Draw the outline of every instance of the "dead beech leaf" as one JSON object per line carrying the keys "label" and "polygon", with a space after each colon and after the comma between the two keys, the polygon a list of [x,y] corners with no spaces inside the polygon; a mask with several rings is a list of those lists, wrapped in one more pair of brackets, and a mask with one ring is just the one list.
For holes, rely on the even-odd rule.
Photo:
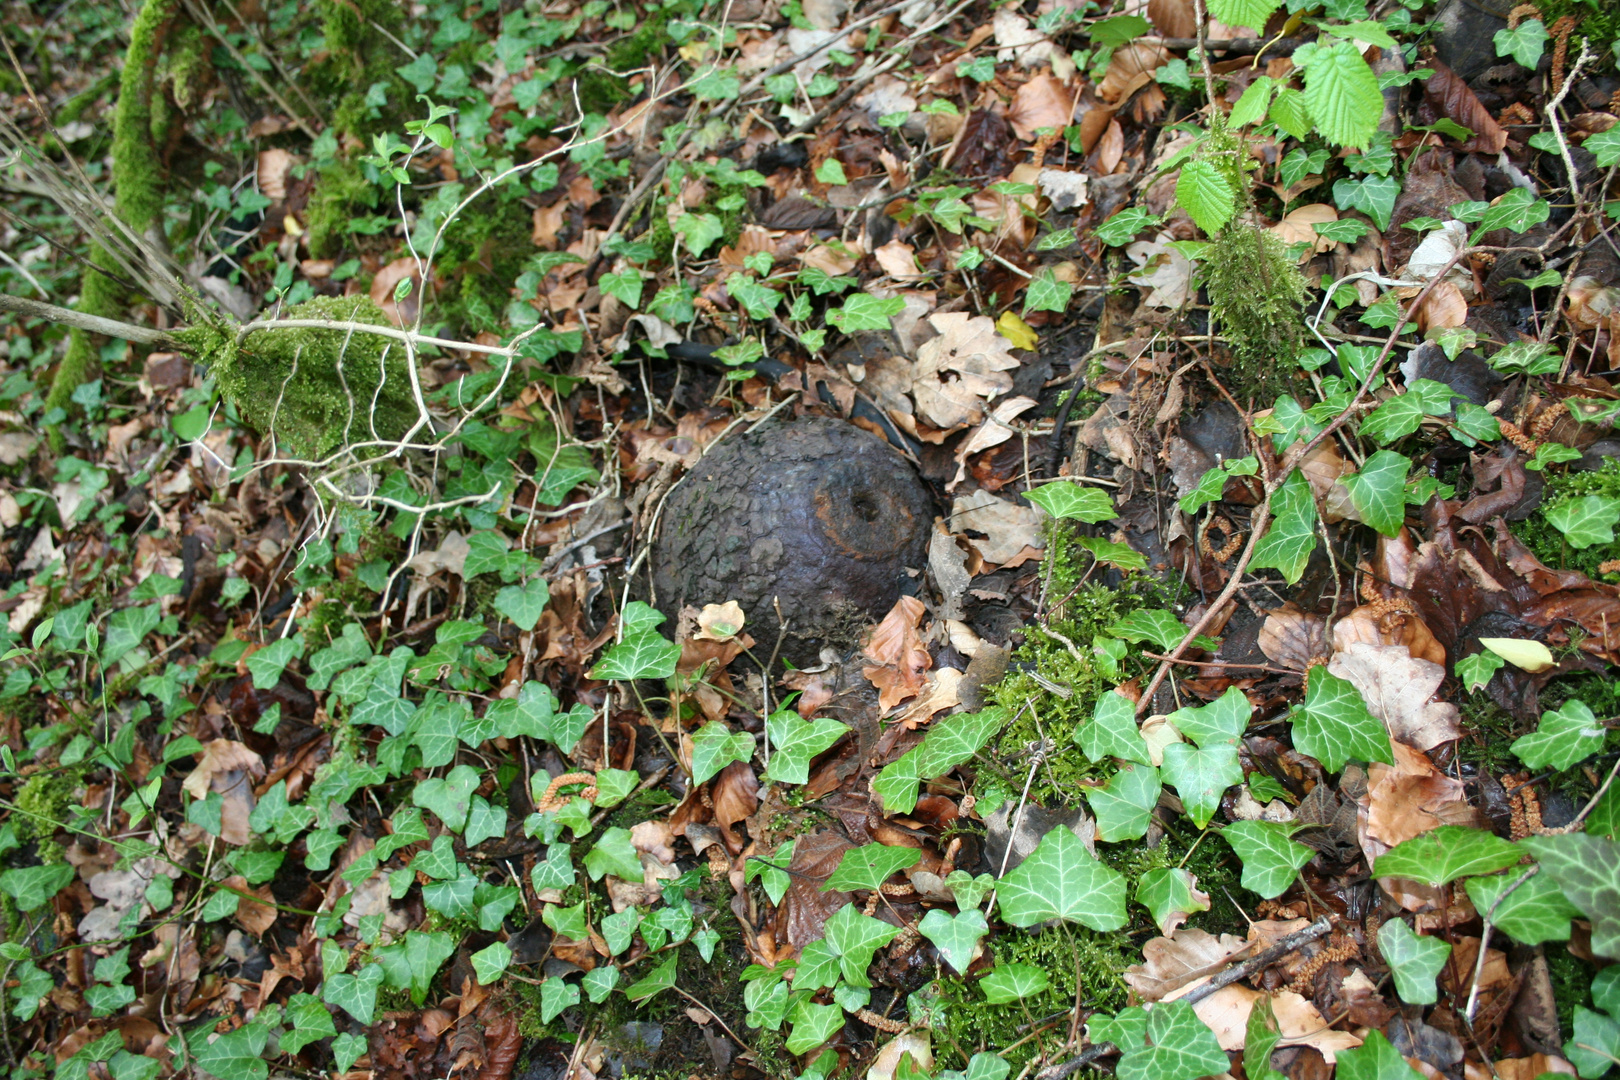
{"label": "dead beech leaf", "polygon": [[237,875],[224,879],[221,886],[240,894],[235,915],[236,922],[253,937],[260,937],[274,925],[277,915],[274,898],[268,883],[256,889],[250,887],[245,877]]}
{"label": "dead beech leaf", "polygon": [[1157,1001],[1218,971],[1237,953],[1244,949],[1246,943],[1233,935],[1223,933],[1218,939],[1204,930],[1181,928],[1172,936],[1151,938],[1143,947],[1144,963],[1126,968],[1122,978],[1146,1001]]}
{"label": "dead beech leaf", "polygon": [[1307,260],[1312,251],[1319,253],[1330,251],[1336,246],[1336,242],[1318,234],[1312,226],[1338,220],[1338,211],[1333,207],[1323,202],[1302,206],[1290,212],[1280,221],[1268,230],[1281,239],[1284,244],[1307,243],[1311,245],[1301,257],[1302,262]]}
{"label": "dead beech leaf", "polygon": [[1436,283],[1418,313],[1417,321],[1422,329],[1449,328],[1460,327],[1466,322],[1468,311],[1467,302],[1458,286],[1447,280]]}
{"label": "dead beech leaf", "polygon": [[916,628],[928,610],[922,602],[914,597],[902,596],[886,616],[871,632],[863,646],[863,655],[873,663],[862,668],[863,675],[879,689],[879,707],[886,712],[902,701],[920,694],[924,687],[924,673],[932,666],[932,659]]}
{"label": "dead beech leaf", "polygon": [[1329,672],[1351,682],[1360,691],[1370,711],[1384,721],[1393,738],[1424,751],[1462,737],[1457,706],[1433,699],[1445,677],[1444,666],[1413,657],[1404,645],[1371,645],[1358,642],[1335,654],[1329,664]]}
{"label": "dead beech leaf", "polygon": [[1024,507],[979,489],[953,500],[950,519],[950,530],[956,534],[969,533],[969,539],[988,563],[1005,567],[1025,551],[1041,549],[1043,542],[1044,513],[1032,507]]}
{"label": "dead beech leaf", "polygon": [[733,600],[722,604],[705,604],[698,616],[698,630],[693,638],[717,642],[725,642],[735,638],[745,625],[746,617],[739,603]]}
{"label": "dead beech leaf", "polygon": [[1365,827],[1368,836],[1384,846],[1369,857],[1369,862],[1384,850],[1445,824],[1472,821],[1473,813],[1466,800],[1466,791],[1462,782],[1446,775],[1434,766],[1427,756],[1401,743],[1394,743],[1393,748],[1394,765],[1374,761],[1369,767]]}
{"label": "dead beech leaf", "polygon": [[741,839],[732,831],[735,824],[751,815],[758,807],[758,779],[748,762],[732,762],[714,779],[712,790],[714,820],[719,827],[728,850],[734,855],[741,851],[743,846]]}
{"label": "dead beech leaf", "polygon": [[923,691],[894,721],[902,726],[911,729],[928,722],[935,714],[960,704],[959,687],[964,672],[950,668],[942,668],[928,677]]}
{"label": "dead beech leaf", "polygon": [[1130,92],[1132,83],[1140,77],[1151,77],[1152,73],[1171,60],[1171,54],[1160,42],[1139,39],[1120,48],[1114,53],[1105,76],[1097,91],[1098,97],[1109,104],[1116,103]]}
{"label": "dead beech leaf", "polygon": [[298,160],[289,151],[279,148],[271,148],[259,152],[257,160],[257,181],[261,193],[274,202],[282,202],[287,196],[287,179],[291,169]]}
{"label": "dead beech leaf", "polygon": [[[407,256],[393,261],[379,270],[372,282],[369,294],[372,301],[387,316],[394,326],[402,328],[415,322],[420,306],[420,295],[423,287],[416,258]],[[394,298],[397,287],[405,279],[411,282],[410,290],[403,300],[397,302]]]}
{"label": "dead beech leaf", "polygon": [[259,754],[240,742],[224,739],[214,739],[204,746],[202,758],[182,783],[183,789],[195,799],[204,799],[211,790],[220,790],[214,783],[217,779],[239,773],[247,774],[256,779],[265,776],[265,766]]}
{"label": "dead beech leaf", "polygon": [[1164,233],[1152,241],[1137,241],[1127,246],[1126,255],[1141,268],[1126,278],[1130,283],[1149,290],[1141,302],[1147,307],[1177,310],[1188,301],[1193,264],[1178,250],[1170,247],[1167,242],[1174,238]]}
{"label": "dead beech leaf", "polygon": [[956,454],[958,467],[956,475],[947,486],[947,491],[952,490],[966,478],[967,459],[973,455],[1007,441],[1015,433],[1010,422],[1024,412],[1038,404],[1034,399],[1020,395],[1002,400],[984,421],[964,439]]}
{"label": "dead beech leaf", "polygon": [[1147,7],[1147,16],[1162,37],[1177,38],[1191,38],[1197,33],[1197,20],[1193,3],[1189,0],[1149,0]]}
{"label": "dead beech leaf", "polygon": [[1283,608],[1269,611],[1257,637],[1257,644],[1264,655],[1274,663],[1302,671],[1315,659],[1328,655],[1325,620],[1320,616],[1303,612],[1290,603]]}
{"label": "dead beech leaf", "polygon": [[1427,58],[1424,64],[1435,72],[1424,84],[1424,102],[1437,113],[1456,122],[1474,133],[1460,148],[1465,153],[1499,154],[1506,146],[1508,135],[1464,81],[1437,59]]}
{"label": "dead beech leaf", "polygon": [[1069,125],[1074,107],[1073,96],[1065,84],[1050,74],[1041,74],[1032,78],[1018,89],[1009,108],[1008,117],[1018,138],[1029,142],[1035,138],[1037,129],[1046,128],[1060,130]]}
{"label": "dead beech leaf", "polygon": [[1421,618],[1406,612],[1381,613],[1372,605],[1361,605],[1334,625],[1332,638],[1334,652],[1342,651],[1357,642],[1377,646],[1404,646],[1413,658],[1444,666],[1447,658],[1446,650]]}
{"label": "dead beech leaf", "polygon": [[899,281],[911,281],[920,279],[924,276],[917,266],[915,259],[915,252],[911,245],[896,239],[876,249],[872,254],[880,267],[891,277]]}
{"label": "dead beech leaf", "polygon": [[994,321],[985,316],[973,316],[959,311],[930,316],[929,321],[940,335],[920,346],[914,368],[912,392],[920,416],[939,429],[949,432],[983,420],[988,402],[1012,388],[1012,377],[1005,373],[1018,367],[1020,362],[1012,355],[1010,342],[996,332]]}

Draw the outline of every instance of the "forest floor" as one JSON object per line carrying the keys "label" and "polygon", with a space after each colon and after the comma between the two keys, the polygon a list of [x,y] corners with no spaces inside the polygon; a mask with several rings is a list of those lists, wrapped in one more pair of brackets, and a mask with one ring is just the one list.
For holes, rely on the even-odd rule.
{"label": "forest floor", "polygon": [[1620,434],[1620,19],[1594,0],[1512,5],[1440,0],[781,0],[137,0],[56,5],[0,2],[0,528],[0,1056],[12,1076],[68,1080],[671,1077],[1058,1080],[1099,1069],[1127,1080],[1603,1077],[1620,1067]]}

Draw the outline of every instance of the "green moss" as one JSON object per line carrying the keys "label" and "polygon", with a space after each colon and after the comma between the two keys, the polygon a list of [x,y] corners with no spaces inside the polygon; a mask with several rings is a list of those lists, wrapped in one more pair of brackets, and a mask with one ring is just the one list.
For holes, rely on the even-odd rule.
{"label": "green moss", "polygon": [[[217,326],[205,325],[181,332],[182,344],[209,367],[222,394],[250,424],[284,442],[295,454],[323,458],[341,445],[372,438],[397,439],[407,431],[417,414],[402,346],[378,335],[334,329],[267,329],[255,331],[240,342]],[[314,319],[387,325],[386,316],[366,297],[316,298],[287,311],[288,319]]]}
{"label": "green moss", "polygon": [[[161,159],[152,135],[154,89],[165,36],[179,6],[178,0],[145,0],[132,25],[113,122],[112,173],[116,214],[137,233],[160,232],[165,187]],[[46,411],[69,408],[74,391],[93,375],[98,357],[97,338],[80,330],[73,330],[67,354],[59,366],[46,399]],[[77,311],[108,318],[121,317],[125,298],[117,286],[93,269],[85,272]],[[100,245],[94,245],[90,260],[93,265],[108,265],[110,261]],[[60,433],[52,424],[51,439],[60,449]]]}
{"label": "green moss", "polygon": [[[1620,538],[1609,544],[1598,544],[1582,549],[1572,547],[1559,531],[1546,521],[1546,512],[1570,500],[1592,495],[1620,499],[1620,459],[1610,458],[1597,470],[1557,474],[1550,470],[1545,474],[1546,484],[1543,501],[1535,513],[1515,530],[1517,536],[1544,563],[1554,568],[1579,570],[1595,580],[1604,579],[1598,568],[1603,562],[1620,558]],[[1606,578],[1613,582],[1619,575],[1611,575]]]}
{"label": "green moss", "polygon": [[1303,332],[1303,305],[1308,287],[1295,259],[1277,236],[1238,219],[1219,233],[1207,261],[1207,283],[1212,315],[1231,344],[1237,362],[1224,369],[1240,402],[1246,398],[1268,402],[1288,391],[1295,376]]}
{"label": "green moss", "polygon": [[1553,994],[1560,1026],[1563,1032],[1571,1032],[1575,1007],[1583,1005],[1590,1007],[1590,986],[1596,972],[1592,966],[1571,954],[1564,943],[1549,940],[1543,946],[1553,987]]}
{"label": "green moss", "polygon": [[[327,49],[325,57],[309,65],[306,75],[311,93],[332,103],[331,124],[336,133],[361,136],[397,127],[408,104],[414,106],[416,93],[394,71],[409,59],[389,38],[400,39],[404,29],[404,8],[390,0],[318,0],[314,6],[321,23]],[[366,102],[370,87],[379,81],[387,85],[389,106],[376,111]]]}
{"label": "green moss", "polygon": [[376,209],[379,196],[377,186],[367,180],[356,163],[347,158],[338,158],[320,170],[306,210],[310,251],[314,257],[323,259],[335,257],[347,232],[347,223],[361,212]]}
{"label": "green moss", "polygon": [[42,771],[31,776],[18,791],[14,801],[18,811],[14,818],[19,839],[25,842],[31,839],[37,841],[37,854],[42,863],[58,862],[63,856],[62,847],[53,839],[58,827],[67,823],[76,804],[83,773],[82,766]]}

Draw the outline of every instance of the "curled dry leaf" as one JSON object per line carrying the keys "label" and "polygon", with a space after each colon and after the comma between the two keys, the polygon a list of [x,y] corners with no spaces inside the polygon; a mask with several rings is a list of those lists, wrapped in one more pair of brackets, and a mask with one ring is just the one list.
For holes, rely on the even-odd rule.
{"label": "curled dry leaf", "polygon": [[746,617],[739,603],[733,600],[722,604],[706,604],[699,613],[697,621],[698,629],[693,638],[718,642],[725,642],[735,638],[745,625]]}
{"label": "curled dry leaf", "polygon": [[953,312],[930,316],[929,322],[940,335],[919,347],[911,386],[919,415],[936,427],[949,432],[983,420],[988,402],[1012,388],[1012,379],[1006,372],[1016,369],[1020,362],[1011,354],[1011,343],[997,332],[993,319]]}
{"label": "curled dry leaf", "polygon": [[1000,566],[1015,565],[1025,553],[1038,552],[1043,545],[1042,530],[1045,516],[1038,509],[1017,505],[980,489],[953,500],[950,521],[952,533],[970,533],[970,540],[988,562]]}
{"label": "curled dry leaf", "polygon": [[1190,0],[1149,0],[1147,7],[1147,16],[1162,37],[1179,38],[1191,38],[1197,33],[1197,20],[1194,5]]}
{"label": "curled dry leaf", "polygon": [[1360,691],[1370,711],[1385,723],[1393,738],[1423,751],[1462,737],[1457,706],[1433,699],[1447,673],[1442,665],[1413,657],[1405,645],[1373,645],[1357,642],[1336,653],[1329,664],[1329,672],[1351,682]]}
{"label": "curled dry leaf", "polygon": [[1106,74],[1097,91],[1099,97],[1110,104],[1118,102],[1144,81],[1151,80],[1152,73],[1170,61],[1172,55],[1160,42],[1138,39],[1116,50],[1111,60]]}
{"label": "curled dry leaf", "polygon": [[879,707],[886,712],[905,699],[918,695],[924,689],[924,673],[932,666],[932,659],[917,629],[926,611],[925,605],[914,597],[902,596],[886,616],[873,630],[863,646],[863,655],[873,663],[862,667],[863,674],[879,689]]}
{"label": "curled dry leaf", "polygon": [[735,854],[743,849],[741,840],[733,831],[733,826],[753,813],[758,807],[758,780],[748,762],[732,762],[714,779],[712,792],[714,819],[720,829],[728,851]]}
{"label": "curled dry leaf", "polygon": [[[1367,836],[1388,848],[1445,824],[1467,824],[1473,822],[1474,812],[1467,802],[1464,783],[1440,772],[1424,754],[1398,742],[1393,745],[1394,765],[1374,761],[1369,768],[1365,825]],[[1369,853],[1369,861],[1377,856]]]}
{"label": "curled dry leaf", "polygon": [[1404,646],[1413,658],[1443,666],[1447,659],[1446,651],[1422,619],[1409,612],[1384,612],[1378,605],[1361,605],[1333,626],[1333,650],[1340,653],[1356,643],[1378,646]]}
{"label": "curled dry leaf", "polygon": [[1475,134],[1460,146],[1463,152],[1495,155],[1503,150],[1507,142],[1507,134],[1464,81],[1442,62],[1432,57],[1425,60],[1424,66],[1432,68],[1434,73],[1424,84],[1424,102],[1441,116],[1452,120]]}
{"label": "curled dry leaf", "polygon": [[[1363,1040],[1353,1033],[1331,1029],[1327,1020],[1313,1003],[1297,993],[1286,991],[1271,996],[1272,1009],[1283,1037],[1279,1045],[1307,1045],[1318,1050],[1329,1065],[1335,1063],[1338,1052],[1360,1046]],[[1223,1051],[1241,1051],[1245,1046],[1248,1021],[1253,1008],[1267,994],[1235,984],[1223,988],[1194,1005],[1195,1014],[1215,1033]],[[1172,1000],[1180,994],[1170,994],[1166,1000]]]}
{"label": "curled dry leaf", "polygon": [[924,276],[917,266],[915,258],[915,251],[912,246],[901,240],[896,239],[874,250],[873,255],[881,268],[891,277],[898,281],[915,281]]}

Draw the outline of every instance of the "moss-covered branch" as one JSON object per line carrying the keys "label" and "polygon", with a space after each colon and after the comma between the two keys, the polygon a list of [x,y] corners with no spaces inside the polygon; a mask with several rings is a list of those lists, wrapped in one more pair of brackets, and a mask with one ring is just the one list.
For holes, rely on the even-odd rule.
{"label": "moss-covered branch", "polygon": [[[116,214],[135,231],[162,242],[161,225],[164,191],[161,162],[152,135],[153,100],[164,39],[179,7],[179,0],[145,0],[132,25],[130,46],[126,54],[114,117],[112,170]],[[99,357],[98,334],[76,327],[45,402],[47,415],[55,408],[67,409],[75,390],[92,375]],[[84,273],[78,308],[80,314],[114,320],[123,312],[125,297],[113,281],[91,268]],[[95,244],[89,262],[94,265],[109,262],[101,246]],[[53,425],[52,440],[59,443],[60,437]]]}

